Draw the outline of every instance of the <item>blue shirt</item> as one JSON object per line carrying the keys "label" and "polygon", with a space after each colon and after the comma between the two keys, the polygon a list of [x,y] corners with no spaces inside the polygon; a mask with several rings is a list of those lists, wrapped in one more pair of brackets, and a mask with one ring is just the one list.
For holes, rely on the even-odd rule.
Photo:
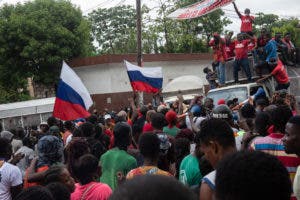
{"label": "blue shirt", "polygon": [[277,59],[278,55],[277,54],[277,44],[275,40],[269,40],[269,41],[264,48],[264,52],[265,51],[267,56],[266,61],[269,62],[271,58],[273,58]]}

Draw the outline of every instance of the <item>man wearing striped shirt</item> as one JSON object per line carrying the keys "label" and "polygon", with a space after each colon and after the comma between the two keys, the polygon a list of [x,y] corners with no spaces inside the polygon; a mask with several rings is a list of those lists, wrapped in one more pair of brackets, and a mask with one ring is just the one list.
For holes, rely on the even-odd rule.
{"label": "man wearing striped shirt", "polygon": [[[252,150],[256,150],[260,151],[276,156],[283,164],[286,168],[289,173],[292,184],[293,182],[297,168],[300,164],[300,159],[294,154],[287,154],[284,147],[282,139],[283,139],[285,131],[285,126],[288,121],[292,116],[292,112],[288,106],[282,105],[267,111],[271,118],[271,121],[273,125],[270,129],[270,134],[265,137],[260,137],[254,140],[250,147]],[[296,199],[293,195],[290,199]]]}
{"label": "man wearing striped shirt", "polygon": [[[300,131],[299,133],[300,127],[300,117],[299,115],[291,118],[290,119],[287,124],[285,129],[285,133],[286,133],[283,139],[282,140],[285,148],[285,152],[289,154],[296,154],[299,158],[300,156]],[[299,165],[295,176],[294,179],[293,186],[293,190],[295,196],[296,196],[298,200],[300,200],[300,169]]]}

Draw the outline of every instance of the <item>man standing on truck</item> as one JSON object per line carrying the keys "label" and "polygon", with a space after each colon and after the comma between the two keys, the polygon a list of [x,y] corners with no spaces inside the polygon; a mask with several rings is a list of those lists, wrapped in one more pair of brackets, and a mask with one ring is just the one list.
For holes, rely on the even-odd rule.
{"label": "man standing on truck", "polygon": [[284,36],[283,40],[282,40],[285,45],[286,45],[287,49],[287,53],[289,62],[291,66],[292,66],[296,65],[294,64],[296,59],[295,56],[296,49],[294,45],[291,40],[291,35],[290,33],[286,33]]}
{"label": "man standing on truck", "polygon": [[252,78],[248,56],[248,48],[249,40],[245,40],[244,37],[245,36],[250,39],[253,40],[253,37],[245,33],[245,34],[240,33],[237,35],[237,39],[235,42],[235,60],[233,65],[234,67],[234,77],[235,83],[238,83],[238,71],[240,71],[241,66],[246,74],[248,82],[252,82]]}
{"label": "man standing on truck", "polygon": [[256,72],[261,78],[262,76],[262,72],[263,68],[268,68],[270,72],[271,70],[272,72],[272,68],[269,63],[271,59],[272,60],[277,60],[278,58],[277,47],[277,43],[276,41],[272,39],[272,36],[270,32],[267,32],[264,36],[266,42],[267,42],[263,49],[264,49],[264,53],[266,57],[265,60],[258,65],[256,67]]}
{"label": "man standing on truck", "polygon": [[218,66],[217,67],[217,73],[220,86],[225,84],[226,77],[225,79],[225,62],[227,58],[226,53],[225,45],[225,41],[223,38],[222,39],[218,33],[214,33],[213,35],[213,39],[209,42],[209,47],[210,45],[213,49],[214,65]]}
{"label": "man standing on truck", "polygon": [[277,45],[276,41],[272,39],[272,36],[270,32],[269,32],[265,34],[265,38],[267,42],[266,47],[265,45],[264,50],[266,54],[266,62],[269,63],[271,59],[273,59],[277,60],[278,56],[277,51]]}
{"label": "man standing on truck", "polygon": [[225,50],[226,48],[227,61],[233,58],[234,58],[235,54],[234,56],[234,41],[232,39],[233,33],[231,30],[225,37],[225,46],[226,44]]}
{"label": "man standing on truck", "polygon": [[245,14],[246,15],[242,15],[239,11],[235,3],[236,2],[233,2],[234,8],[236,12],[241,20],[241,27],[240,29],[241,33],[248,33],[248,35],[251,31],[252,33],[252,25],[254,21],[254,16],[251,16],[250,13],[250,9],[246,8],[244,12]]}

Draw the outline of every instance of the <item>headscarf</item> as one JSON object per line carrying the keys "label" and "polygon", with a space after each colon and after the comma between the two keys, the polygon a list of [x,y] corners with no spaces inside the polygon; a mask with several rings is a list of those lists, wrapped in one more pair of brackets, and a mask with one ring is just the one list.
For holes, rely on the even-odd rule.
{"label": "headscarf", "polygon": [[0,137],[3,138],[7,139],[7,140],[11,141],[14,135],[9,131],[3,131],[0,133]]}
{"label": "headscarf", "polygon": [[60,162],[62,161],[63,153],[63,144],[62,140],[55,136],[49,135],[45,135],[47,136],[44,136],[39,140],[37,145],[38,155],[39,156],[37,164],[37,168],[44,166],[50,166],[58,162]]}

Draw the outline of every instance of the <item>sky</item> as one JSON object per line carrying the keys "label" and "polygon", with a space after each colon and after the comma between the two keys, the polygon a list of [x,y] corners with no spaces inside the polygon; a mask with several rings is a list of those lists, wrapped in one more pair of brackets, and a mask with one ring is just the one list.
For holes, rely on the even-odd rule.
{"label": "sky", "polygon": [[[287,17],[292,16],[300,18],[300,0],[235,0],[236,4],[242,14],[245,8],[249,8],[253,14],[255,13],[262,12],[268,14],[275,14],[281,17]],[[74,4],[80,7],[83,12],[83,14],[87,14],[93,10],[99,8],[106,8],[114,6],[126,4],[135,5],[136,0],[69,0]],[[225,28],[228,30],[232,30],[236,32],[239,32],[240,21],[234,11],[232,3],[231,4],[223,8],[226,16],[230,18],[233,23]],[[152,8],[157,6],[157,0],[141,0],[144,5],[145,3],[148,7]],[[6,3],[10,4],[14,4],[18,2],[24,2],[28,0],[0,0],[0,6]],[[163,0],[161,1],[167,1]]]}

